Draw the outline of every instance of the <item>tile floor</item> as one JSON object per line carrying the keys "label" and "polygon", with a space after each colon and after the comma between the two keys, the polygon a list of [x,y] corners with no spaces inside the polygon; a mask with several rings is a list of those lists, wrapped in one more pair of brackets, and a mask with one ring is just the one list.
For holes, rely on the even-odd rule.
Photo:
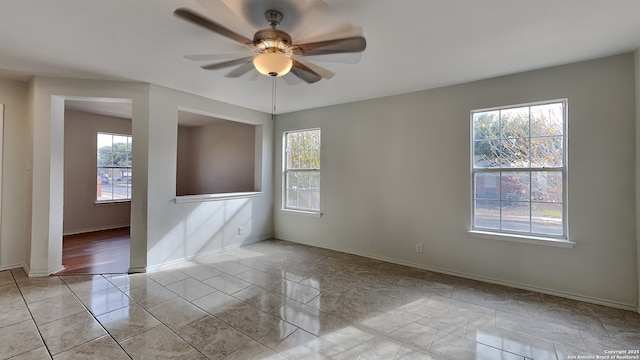
{"label": "tile floor", "polygon": [[146,274],[28,278],[22,270],[0,272],[0,359],[224,359],[229,360],[272,359],[566,359],[580,355],[593,359],[609,350],[635,350],[640,348],[640,315],[636,313],[462,279],[332,251],[273,240],[228,251],[176,267]]}

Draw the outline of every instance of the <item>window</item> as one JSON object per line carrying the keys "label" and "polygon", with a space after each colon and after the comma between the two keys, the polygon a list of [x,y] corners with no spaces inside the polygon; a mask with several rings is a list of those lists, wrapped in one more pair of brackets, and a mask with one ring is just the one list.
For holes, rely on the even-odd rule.
{"label": "window", "polygon": [[320,129],[307,130],[286,132],[284,138],[285,161],[284,162],[284,209],[320,213],[320,154],[321,134]]}
{"label": "window", "polygon": [[566,238],[566,124],[567,104],[566,99],[548,102],[520,105],[494,109],[471,111],[472,131],[472,158],[473,230],[558,238]]}
{"label": "window", "polygon": [[103,202],[131,200],[132,160],[131,152],[132,146],[132,137],[129,135],[123,135],[104,133],[97,133],[97,202]]}

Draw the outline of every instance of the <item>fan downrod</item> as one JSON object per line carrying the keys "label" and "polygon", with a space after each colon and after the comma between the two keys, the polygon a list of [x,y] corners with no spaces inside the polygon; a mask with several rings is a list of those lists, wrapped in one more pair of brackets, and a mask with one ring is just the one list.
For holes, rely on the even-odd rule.
{"label": "fan downrod", "polygon": [[283,14],[280,12],[276,10],[267,10],[265,13],[265,17],[268,22],[273,29],[280,25],[280,24],[283,19]]}

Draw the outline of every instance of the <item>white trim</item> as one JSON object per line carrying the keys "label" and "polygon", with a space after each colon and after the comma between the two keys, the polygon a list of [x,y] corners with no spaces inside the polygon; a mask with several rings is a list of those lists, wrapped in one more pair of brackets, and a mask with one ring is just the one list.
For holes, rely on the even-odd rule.
{"label": "white trim", "polygon": [[28,277],[47,277],[62,271],[65,270],[65,266],[60,265],[46,271],[31,271],[27,272]]}
{"label": "white trim", "polygon": [[113,225],[101,227],[91,228],[79,229],[68,231],[64,231],[62,236],[81,234],[94,232],[108,230],[119,229],[127,227],[130,227],[130,224],[126,223],[128,224]]}
{"label": "white trim", "polygon": [[94,203],[95,206],[114,205],[117,205],[122,204],[131,203],[131,199],[129,197],[128,199],[124,199],[106,200],[96,200]]}
{"label": "white trim", "polygon": [[210,194],[192,195],[176,196],[175,203],[186,203],[199,202],[216,201],[248,198],[261,196],[264,193],[260,192],[238,192],[236,193],[230,193]]}
{"label": "white trim", "polygon": [[[3,159],[4,137],[4,104],[0,104],[0,229],[2,229],[2,206],[3,180],[2,182],[3,174]],[[3,243],[0,241],[0,245]]]}
{"label": "white trim", "polygon": [[278,239],[315,247],[327,249],[387,262],[416,268],[453,276],[514,288],[535,292],[543,294],[561,297],[584,302],[632,311],[637,311],[637,305],[617,302],[598,298],[585,296],[533,286],[514,283],[499,280],[492,278],[473,275],[465,273],[435,267],[427,266],[421,264],[363,253],[359,252],[326,246],[320,246],[315,244],[299,241],[289,240],[281,238],[275,238]]}
{"label": "white trim", "polygon": [[538,237],[526,235],[520,235],[508,233],[501,233],[473,230],[467,231],[471,236],[479,238],[494,240],[504,241],[527,244],[539,245],[556,247],[567,248],[572,248],[576,243],[568,240],[555,238]]}
{"label": "white trim", "polygon": [[321,212],[305,211],[292,209],[282,208],[284,209],[279,209],[284,213],[288,213],[296,215],[300,215],[314,217],[320,217],[324,214]]}
{"label": "white trim", "polygon": [[142,267],[136,267],[134,268],[129,268],[128,272],[129,274],[136,273],[144,273],[146,272],[146,268]]}
{"label": "white trim", "polygon": [[46,271],[32,272],[30,270],[27,274],[27,276],[31,278],[34,277],[48,277],[50,274]]}
{"label": "white trim", "polygon": [[141,267],[137,269],[143,271],[136,271],[138,272],[152,272],[161,270],[172,267],[179,264],[189,261],[217,254],[227,250],[235,249],[244,246],[256,243],[273,238],[274,237],[270,235],[262,237],[249,240],[246,240],[241,243],[228,246],[190,256],[156,265],[150,266],[143,270]]}
{"label": "white trim", "polygon": [[25,267],[25,265],[23,264],[14,264],[12,265],[7,265],[0,267],[0,271],[4,271],[18,269],[22,268],[23,270]]}

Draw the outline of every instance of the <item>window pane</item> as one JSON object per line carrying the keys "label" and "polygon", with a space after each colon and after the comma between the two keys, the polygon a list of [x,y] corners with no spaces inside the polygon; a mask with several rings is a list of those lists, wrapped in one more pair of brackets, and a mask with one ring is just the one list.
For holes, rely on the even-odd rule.
{"label": "window pane", "polygon": [[310,198],[310,194],[308,190],[298,190],[297,193],[297,208],[301,210],[307,210],[311,208],[309,208]]}
{"label": "window pane", "polygon": [[297,178],[295,172],[293,171],[289,171],[291,172],[287,172],[286,179],[286,189],[289,190],[297,190],[298,186]]}
{"label": "window pane", "polygon": [[475,141],[474,144],[474,164],[473,164],[475,168],[492,168],[499,167],[500,163],[500,140],[492,140],[490,141]]}
{"label": "window pane", "polygon": [[296,196],[297,192],[293,190],[287,190],[286,201],[286,207],[295,208],[297,208],[297,200]]}
{"label": "window pane", "polygon": [[112,147],[112,143],[113,137],[111,134],[98,133],[97,136],[97,146],[99,149],[103,147],[107,147],[111,148]]}
{"label": "window pane", "polygon": [[532,203],[532,218],[531,231],[535,233],[553,235],[559,236],[563,234],[563,228],[562,224],[563,220],[563,204]]}
{"label": "window pane", "polygon": [[320,209],[320,189],[318,188],[313,188],[309,193],[310,198],[309,199],[309,210],[315,211],[319,211]]}
{"label": "window pane", "polygon": [[309,173],[305,171],[304,171],[297,173],[297,174],[299,189],[300,190],[308,190],[309,188]]}
{"label": "window pane", "polygon": [[473,113],[473,132],[474,140],[496,139],[500,138],[499,117],[499,111],[488,111],[490,112]]}
{"label": "window pane", "polygon": [[320,171],[311,171],[310,173],[309,171],[310,181],[310,186],[313,188],[319,188],[320,186]]}
{"label": "window pane", "polygon": [[531,160],[532,162],[531,167],[559,167],[563,165],[563,136],[555,136],[553,137],[540,137],[531,139]]}
{"label": "window pane", "polygon": [[531,188],[532,192],[532,201],[537,202],[546,202],[561,203],[563,199],[562,189],[563,185],[562,176],[562,172],[558,171],[549,172],[544,171],[540,172],[532,172],[532,184]]}
{"label": "window pane", "polygon": [[529,167],[530,164],[529,159],[529,138],[518,139],[513,138],[501,141],[502,149],[502,167]]}
{"label": "window pane", "polygon": [[529,107],[522,107],[520,108],[507,109],[501,111],[501,119],[502,133],[501,138],[520,138],[529,136]]}
{"label": "window pane", "polygon": [[478,227],[478,228],[498,230],[500,229],[500,201],[479,200],[475,200],[474,223],[474,227]]}
{"label": "window pane", "polygon": [[530,197],[530,172],[503,172],[501,179],[501,186],[502,200],[519,201],[529,201]]}
{"label": "window pane", "polygon": [[111,151],[111,147],[103,147],[98,150],[97,161],[97,166],[113,166],[113,155]]}
{"label": "window pane", "polygon": [[500,174],[494,172],[492,173],[479,173],[475,174],[474,180],[475,188],[475,199],[487,199],[500,200],[500,190],[499,186],[500,182]]}
{"label": "window pane", "polygon": [[524,232],[530,232],[530,207],[528,202],[504,201],[501,208],[502,219],[501,226],[501,230]]}
{"label": "window pane", "polygon": [[286,160],[285,165],[287,169],[289,169],[293,168],[293,161],[294,157],[292,153],[289,149],[287,149],[286,154]]}
{"label": "window pane", "polygon": [[127,136],[119,135],[113,135],[113,147],[120,151],[126,151],[128,142]]}
{"label": "window pane", "polygon": [[562,103],[556,103],[552,104],[548,104],[533,106],[531,108],[531,136],[540,136],[563,135],[563,122],[564,112]]}
{"label": "window pane", "polygon": [[113,180],[112,169],[108,168],[97,168],[97,200],[113,200],[113,190],[112,188],[113,184]]}

